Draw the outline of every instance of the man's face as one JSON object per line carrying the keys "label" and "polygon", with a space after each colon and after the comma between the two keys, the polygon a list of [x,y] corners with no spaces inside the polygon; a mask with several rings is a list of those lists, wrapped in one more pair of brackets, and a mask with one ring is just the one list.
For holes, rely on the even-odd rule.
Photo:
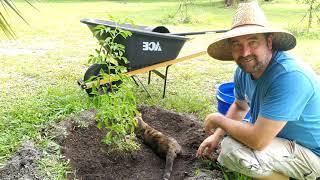
{"label": "man's face", "polygon": [[250,73],[254,75],[255,73],[261,75],[267,66],[272,56],[272,36],[270,35],[266,38],[267,37],[263,34],[250,34],[252,35],[247,35],[236,37],[230,39],[232,54],[233,57],[236,62],[241,69],[248,73]]}

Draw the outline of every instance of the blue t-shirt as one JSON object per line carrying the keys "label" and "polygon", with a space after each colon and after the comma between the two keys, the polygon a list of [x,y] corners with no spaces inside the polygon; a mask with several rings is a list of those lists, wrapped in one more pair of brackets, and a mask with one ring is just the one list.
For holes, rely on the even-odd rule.
{"label": "blue t-shirt", "polygon": [[251,119],[254,124],[258,116],[259,116],[277,121],[287,121],[287,123],[283,129],[279,132],[277,136],[283,138],[296,141],[298,143],[311,150],[319,156],[320,156],[320,84],[319,77],[309,68],[298,61],[288,53],[280,51],[274,51],[269,65],[265,71],[259,79],[255,80],[252,79],[250,74],[243,71],[238,67],[235,73],[234,79],[235,87],[235,95],[238,100],[246,100],[250,108]]}

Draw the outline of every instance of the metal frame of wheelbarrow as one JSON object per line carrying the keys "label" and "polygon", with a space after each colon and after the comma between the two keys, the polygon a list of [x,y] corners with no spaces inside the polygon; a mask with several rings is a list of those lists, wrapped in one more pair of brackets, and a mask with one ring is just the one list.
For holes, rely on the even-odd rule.
{"label": "metal frame of wheelbarrow", "polygon": [[[111,21],[106,21],[94,19],[82,19],[81,22],[87,25],[92,32],[94,27],[97,25],[102,25],[107,26],[113,28],[119,28],[130,31],[132,32],[132,36],[127,39],[121,38],[117,39],[118,43],[126,45],[126,50],[124,55],[129,61],[128,70],[127,75],[132,77],[138,86],[138,84],[134,78],[138,74],[149,72],[148,80],[148,84],[150,84],[151,76],[151,72],[153,72],[164,80],[163,95],[163,99],[165,96],[167,82],[168,70],[170,66],[176,63],[191,59],[206,54],[206,51],[199,52],[189,55],[182,57],[177,58],[180,51],[185,42],[188,38],[183,36],[189,35],[193,35],[204,34],[212,32],[217,33],[225,32],[228,30],[217,30],[196,32],[178,33],[169,33],[169,31],[166,27],[162,26],[155,27],[141,26],[136,26],[129,24],[123,24],[119,25]],[[86,83],[82,80],[79,80],[78,83],[83,89],[90,89],[93,85],[96,82],[94,81]],[[148,51],[141,49],[142,45],[148,48],[148,44],[145,44],[145,42],[153,42],[150,47],[152,48]],[[100,79],[100,86],[105,85],[112,82],[106,79]],[[161,67],[166,67],[165,74],[163,74],[155,69]],[[156,42],[162,46],[159,50],[155,49],[152,50],[155,46]],[[150,95],[146,89],[141,82],[140,82],[146,92]]]}
{"label": "metal frame of wheelbarrow", "polygon": [[[125,73],[126,75],[134,77],[135,75],[140,74],[147,72],[149,73],[148,78],[148,84],[150,84],[151,74],[151,72],[153,72],[164,80],[163,93],[163,98],[165,97],[166,87],[167,82],[168,70],[170,66],[179,62],[192,59],[206,54],[206,51],[201,51],[203,52],[200,52],[189,55],[171,60],[165,61],[161,63],[156,64],[139,69],[138,69]],[[78,83],[81,87],[83,89],[87,89],[92,88],[96,81],[93,81],[86,83],[81,80],[79,80]],[[102,85],[107,84],[112,82],[112,79],[110,82],[109,79],[102,79],[100,80],[99,81],[100,85]],[[155,69],[162,67],[166,67],[165,75],[156,70]],[[146,89],[147,88],[143,87],[146,92],[150,95]],[[137,81],[136,84],[138,84]]]}

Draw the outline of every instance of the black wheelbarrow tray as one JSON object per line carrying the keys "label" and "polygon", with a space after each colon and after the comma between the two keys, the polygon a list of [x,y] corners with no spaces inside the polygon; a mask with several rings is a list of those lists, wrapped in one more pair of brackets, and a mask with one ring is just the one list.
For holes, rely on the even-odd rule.
{"label": "black wheelbarrow tray", "polygon": [[[103,25],[112,29],[118,28],[129,31],[133,34],[129,37],[116,39],[116,43],[122,44],[126,47],[124,55],[130,62],[126,65],[128,70],[127,75],[131,76],[144,73],[149,71],[149,78],[148,83],[150,83],[150,78],[151,72],[154,72],[165,80],[163,95],[164,98],[165,92],[168,68],[170,65],[197,57],[206,54],[206,50],[189,55],[177,58],[181,49],[186,41],[190,39],[185,35],[191,35],[204,34],[210,32],[219,33],[228,31],[226,30],[216,30],[196,32],[179,33],[173,34],[164,26],[158,26],[154,27],[126,24],[117,24],[112,21],[93,19],[82,19],[81,22],[87,25],[92,32],[97,25]],[[101,68],[102,67],[96,64],[89,68],[85,75],[84,79],[78,80],[78,84],[89,93],[95,81],[86,82],[92,75],[97,76]],[[160,67],[166,67],[165,75],[155,70]],[[110,83],[110,80],[106,79],[101,79],[99,83],[103,85]]]}

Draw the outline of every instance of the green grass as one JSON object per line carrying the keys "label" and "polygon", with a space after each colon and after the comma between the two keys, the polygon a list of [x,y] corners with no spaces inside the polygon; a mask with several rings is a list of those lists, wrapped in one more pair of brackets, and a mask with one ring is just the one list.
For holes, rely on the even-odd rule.
{"label": "green grass", "polygon": [[[89,108],[87,95],[76,86],[76,80],[82,77],[88,66],[87,61],[88,54],[93,52],[96,45],[96,41],[87,27],[79,22],[81,18],[94,18],[105,19],[111,14],[118,17],[127,17],[133,19],[136,24],[153,26],[164,25],[172,32],[180,32],[197,31],[229,28],[234,8],[223,8],[223,1],[209,0],[200,0],[195,2],[190,12],[191,24],[180,24],[177,19],[171,20],[167,17],[176,12],[179,2],[171,0],[163,1],[158,0],[154,1],[147,0],[133,1],[120,0],[116,1],[47,1],[33,2],[39,12],[21,1],[16,4],[31,26],[27,25],[10,13],[9,21],[12,25],[17,35],[17,40],[8,40],[0,33],[0,52],[12,50],[25,53],[17,55],[0,54],[0,166],[17,150],[24,139],[33,139],[45,151],[54,145],[49,140],[42,137],[40,131],[49,124],[73,113]],[[216,111],[215,88],[217,84],[232,80],[235,67],[234,62],[221,62],[211,59],[207,55],[191,60],[176,64],[169,68],[169,77],[166,98],[162,99],[163,80],[153,75],[151,84],[147,87],[153,98],[149,98],[141,87],[134,88],[140,104],[156,105],[179,112],[192,113],[203,119],[207,113]],[[275,0],[270,3],[261,3],[273,26],[286,29],[294,27],[299,33],[299,22],[304,13],[306,6],[298,4],[289,0]],[[292,51],[307,62],[319,73],[320,69],[320,60],[317,54],[319,39],[319,25],[314,25],[315,33],[307,36],[301,35],[298,39],[298,46]],[[48,153],[45,159],[41,163],[42,170],[53,177],[64,177],[68,169],[66,163],[62,161],[58,152],[55,151],[54,163],[49,159],[52,154]],[[182,49],[181,55],[191,54],[195,52],[205,50],[207,46],[217,35],[210,34],[201,36],[193,36]],[[147,73],[139,76],[146,85],[147,79]],[[170,24],[160,24],[166,21]],[[164,68],[157,69],[164,72]]]}

